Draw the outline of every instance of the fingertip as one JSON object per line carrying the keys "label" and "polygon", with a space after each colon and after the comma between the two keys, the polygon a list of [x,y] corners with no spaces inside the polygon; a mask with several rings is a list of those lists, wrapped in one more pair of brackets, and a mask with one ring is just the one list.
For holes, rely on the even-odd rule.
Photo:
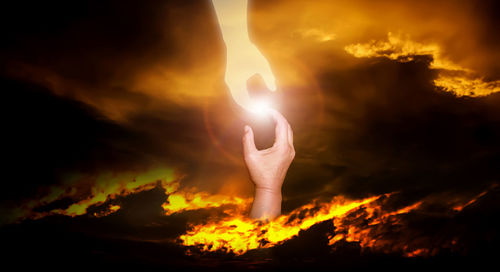
{"label": "fingertip", "polygon": [[280,115],[279,114],[277,110],[273,108],[269,108],[267,109],[271,114],[272,116],[273,114],[273,117]]}
{"label": "fingertip", "polygon": [[244,129],[244,133],[243,138],[246,139],[252,139],[253,137],[253,132],[251,127],[247,125],[245,125]]}
{"label": "fingertip", "polygon": [[276,92],[277,88],[276,80],[270,67],[268,67],[268,71],[264,72],[266,73],[261,73],[261,75],[263,78],[268,89],[274,92],[275,90]]}
{"label": "fingertip", "polygon": [[250,126],[246,125],[245,126],[245,133],[243,136],[243,144],[244,150],[246,154],[250,153],[256,150],[255,144],[254,142],[252,130]]}
{"label": "fingertip", "polygon": [[285,122],[283,123],[288,123],[286,119],[280,112],[275,109],[271,108],[269,108],[269,110],[273,118],[276,122],[281,122],[279,123]]}

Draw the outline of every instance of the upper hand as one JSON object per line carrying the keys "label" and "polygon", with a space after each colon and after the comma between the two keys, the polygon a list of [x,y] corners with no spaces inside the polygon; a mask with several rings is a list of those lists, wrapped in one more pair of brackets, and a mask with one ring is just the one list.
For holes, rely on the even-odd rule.
{"label": "upper hand", "polygon": [[261,75],[268,89],[272,91],[276,91],[276,84],[274,76],[267,60],[261,53],[255,45],[249,41],[239,43],[238,46],[228,45],[227,48],[227,63],[226,67],[225,80],[236,103],[248,111],[252,111],[252,101],[247,89],[247,80],[254,75],[257,74]]}

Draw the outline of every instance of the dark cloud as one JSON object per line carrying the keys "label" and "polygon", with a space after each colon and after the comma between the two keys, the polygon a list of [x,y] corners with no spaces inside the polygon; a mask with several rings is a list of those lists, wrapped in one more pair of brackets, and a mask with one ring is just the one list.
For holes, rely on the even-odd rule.
{"label": "dark cloud", "polygon": [[[169,240],[186,227],[186,222],[179,218],[168,220],[153,211],[155,206],[155,197],[158,205],[163,192],[153,190],[121,199],[122,203],[127,203],[120,212],[107,217],[95,218],[85,216],[76,218],[62,217],[55,217],[38,220],[28,220],[18,225],[3,226],[2,231],[2,240],[8,249],[6,263],[17,263],[17,267],[49,267],[54,266],[59,267],[78,264],[82,267],[122,268],[123,267],[230,270],[235,268],[271,271],[287,268],[315,269],[330,268],[353,270],[382,267],[391,271],[410,266],[416,269],[449,268],[458,268],[466,266],[485,267],[492,264],[498,251],[496,246],[499,239],[497,232],[499,221],[490,219],[498,217],[498,190],[494,190],[457,216],[449,216],[437,213],[428,208],[421,209],[401,216],[399,224],[393,225],[390,220],[381,225],[374,225],[371,230],[374,234],[391,240],[386,247],[404,246],[417,247],[424,245],[434,249],[439,249],[435,255],[424,258],[403,258],[399,253],[383,253],[361,247],[357,242],[342,241],[329,247],[327,237],[340,232],[331,220],[320,222],[301,232],[295,237],[273,248],[252,250],[240,256],[223,252],[204,252],[194,247],[184,248]],[[366,214],[363,209],[345,218],[352,225],[364,224]],[[456,246],[452,248],[441,248],[442,245],[453,240],[460,237]],[[184,254],[189,248],[191,255]],[[383,246],[385,241],[378,240]],[[25,262],[26,257],[32,261]]]}
{"label": "dark cloud", "polygon": [[[320,83],[328,100],[325,104],[327,118],[323,128],[308,140],[318,146],[326,146],[320,151],[315,153],[312,161],[299,158],[293,164],[285,189],[291,198],[303,196],[304,203],[309,201],[308,192],[324,192],[328,195],[339,194],[357,197],[398,191],[406,193],[414,199],[430,194],[446,191],[468,195],[477,194],[499,179],[497,168],[500,148],[496,139],[500,133],[500,113],[495,105],[500,97],[496,94],[481,98],[458,98],[448,93],[441,92],[431,84],[436,74],[428,69],[429,58],[423,57],[407,63],[402,63],[381,59],[375,62],[363,63],[352,69],[344,71],[326,71],[322,73]],[[345,104],[345,112],[336,111],[332,105]],[[307,129],[304,123],[295,126],[299,134]],[[307,151],[299,144],[297,148],[299,154]]]}
{"label": "dark cloud", "polygon": [[[481,97],[458,97],[435,86],[433,82],[440,71],[430,67],[437,53],[413,56],[410,62],[380,57],[359,59],[345,51],[344,46],[384,38],[391,31],[409,34],[418,43],[437,43],[441,55],[489,80],[498,80],[497,1],[437,1],[353,1],[349,4],[318,1],[313,4],[297,1],[253,1],[251,8],[252,34],[276,71],[281,91],[277,96],[282,111],[294,128],[297,155],[285,181],[283,211],[287,213],[315,199],[327,201],[335,194],[355,198],[398,192],[384,204],[384,209],[392,211],[420,201],[427,203],[418,210],[401,217],[400,228],[369,229],[375,234],[392,241],[395,248],[405,243],[416,248],[424,244],[440,250],[432,259],[407,259],[397,255],[366,252],[358,243],[344,241],[331,248],[326,237],[337,232],[331,221],[319,223],[275,248],[254,250],[240,256],[220,252],[207,253],[191,248],[196,254],[188,257],[175,240],[191,224],[205,222],[209,216],[228,216],[218,209],[205,209],[165,216],[161,206],[167,196],[160,187],[106,201],[122,206],[116,213],[100,218],[85,215],[75,217],[53,216],[2,227],[2,237],[6,237],[13,257],[29,256],[46,265],[56,256],[68,263],[86,262],[111,266],[186,267],[196,268],[221,266],[259,269],[302,266],[313,263],[319,266],[358,268],[379,264],[434,266],[462,265],[457,256],[481,257],[482,261],[492,256],[498,239],[497,207],[498,191],[492,184],[499,183],[500,147],[500,92]],[[63,183],[69,174],[79,173],[97,175],[103,172],[141,172],[158,165],[167,165],[185,176],[181,184],[213,193],[221,192],[230,195],[251,196],[252,188],[241,160],[241,134],[244,123],[250,122],[259,132],[258,145],[270,145],[269,123],[249,119],[236,109],[223,84],[223,49],[209,1],[108,1],[10,2],[3,7],[0,28],[3,34],[1,65],[3,147],[5,172],[2,178],[2,210],[10,209],[22,200],[38,197],[52,185]],[[488,192],[459,213],[450,213],[449,201],[472,199],[484,191]],[[69,206],[76,199],[64,198],[37,208],[40,212]],[[445,251],[442,246],[459,237],[457,251]],[[366,217],[358,213],[351,223],[362,224]],[[99,212],[104,206],[90,206],[87,213]]]}
{"label": "dark cloud", "polygon": [[72,169],[92,169],[106,162],[108,167],[112,168],[127,160],[127,153],[112,146],[110,140],[120,141],[137,140],[140,136],[103,119],[96,111],[81,103],[51,96],[45,88],[29,83],[3,78],[2,85],[6,91],[2,104],[2,111],[4,131],[3,152],[9,159],[5,161],[8,170],[2,184],[8,193],[2,198],[17,199],[25,193],[34,193],[39,185],[54,184],[62,172]]}

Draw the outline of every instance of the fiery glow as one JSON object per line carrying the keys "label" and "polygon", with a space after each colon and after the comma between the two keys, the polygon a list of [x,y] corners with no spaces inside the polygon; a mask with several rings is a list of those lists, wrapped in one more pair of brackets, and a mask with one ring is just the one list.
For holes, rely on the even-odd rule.
{"label": "fiery glow", "polygon": [[[242,254],[249,250],[261,247],[271,247],[279,243],[298,235],[301,230],[307,229],[313,225],[320,222],[344,215],[350,211],[368,203],[375,201],[379,197],[373,197],[355,201],[346,199],[342,197],[337,197],[328,203],[322,203],[318,205],[310,204],[301,207],[287,215],[283,215],[270,222],[253,221],[243,214],[239,214],[226,220],[193,226],[190,231],[180,237],[184,246],[200,246],[203,250],[212,251],[223,250],[233,252],[237,254]],[[304,218],[300,218],[299,214],[308,214]]]}
{"label": "fiery glow", "polygon": [[414,55],[440,55],[439,47],[435,44],[426,45],[411,41],[408,37],[404,38],[399,35],[395,35],[389,32],[387,41],[379,41],[373,40],[367,43],[361,43],[349,45],[343,48],[349,53],[358,58],[375,57],[385,57],[394,60],[405,60],[410,61]]}
{"label": "fiery glow", "polygon": [[433,81],[435,85],[445,91],[452,92],[458,96],[483,96],[500,91],[500,81],[486,82],[469,69],[460,66],[452,62],[444,57],[440,46],[436,44],[426,44],[413,41],[408,37],[404,37],[401,35],[396,35],[389,32],[387,41],[377,41],[373,40],[367,43],[352,44],[345,47],[345,51],[358,58],[377,57],[383,57],[403,62],[412,61],[416,55],[431,55],[433,59],[429,68],[439,70],[438,78]]}
{"label": "fiery glow", "polygon": [[[369,249],[387,253],[399,252],[406,257],[424,256],[435,254],[435,249],[426,247],[420,243],[414,243],[407,238],[398,238],[397,233],[405,228],[405,216],[422,208],[426,202],[440,201],[450,209],[459,212],[476,201],[498,185],[495,184],[472,199],[465,200],[458,198],[442,201],[442,197],[425,199],[397,209],[391,209],[389,204],[395,193],[381,195],[355,200],[337,196],[326,202],[315,200],[279,217],[272,221],[258,221],[250,219],[248,215],[251,199],[242,197],[204,192],[192,187],[182,187],[179,178],[175,178],[173,171],[167,168],[158,168],[139,174],[126,173],[120,174],[101,174],[94,179],[91,188],[84,186],[89,181],[89,177],[75,176],[64,186],[50,188],[47,194],[38,201],[31,201],[22,206],[24,210],[23,217],[18,217],[18,221],[26,218],[37,219],[50,215],[58,214],[73,217],[84,215],[95,217],[103,217],[108,216],[122,209],[118,197],[136,193],[161,187],[166,195],[166,201],[162,205],[166,216],[191,210],[210,209],[221,209],[222,213],[215,217],[210,216],[202,223],[195,224],[189,223],[188,231],[178,237],[179,244],[186,247],[189,254],[193,247],[202,251],[217,251],[230,252],[240,255],[254,249],[274,247],[296,237],[316,224],[330,221],[335,232],[327,236],[330,246],[334,247],[341,241],[352,242],[360,245],[362,249]],[[67,197],[74,199],[74,203],[66,208],[60,208],[37,213],[35,209]],[[458,243],[454,238],[442,246],[451,248]],[[99,208],[96,212],[88,213],[89,206]]]}
{"label": "fiery glow", "polygon": [[102,217],[107,216],[111,214],[116,212],[117,211],[121,208],[119,205],[112,205],[107,208],[109,209],[99,212],[95,212],[93,215],[96,217]]}
{"label": "fiery glow", "polygon": [[476,196],[467,202],[466,203],[457,205],[453,207],[453,210],[457,212],[459,212],[463,210],[464,208],[469,206],[473,204],[479,199],[488,193],[490,190],[495,188],[499,186],[498,185],[497,183],[493,183],[488,190],[486,190],[480,193]]}
{"label": "fiery glow", "polygon": [[179,191],[171,193],[168,197],[166,202],[161,206],[165,210],[165,214],[168,215],[189,210],[194,210],[206,208],[211,208],[220,207],[224,205],[234,205],[239,208],[244,210],[250,203],[251,199],[246,198],[242,198],[234,196],[218,195],[212,195],[206,192],[195,192],[191,189],[190,191]]}
{"label": "fiery glow", "polygon": [[[36,219],[51,215],[57,214],[69,216],[73,217],[86,214],[89,207],[102,205],[104,203],[117,197],[152,189],[160,184],[168,193],[175,191],[179,186],[179,182],[175,178],[173,170],[166,168],[158,168],[139,174],[128,172],[118,174],[110,173],[104,173],[97,176],[75,175],[68,179],[64,185],[56,186],[49,188],[47,194],[39,199],[30,201],[24,204],[14,212],[10,221],[14,222],[28,218]],[[75,199],[75,202],[66,208],[57,208],[49,211],[39,212],[34,211],[35,208],[43,207],[56,201],[65,198]],[[102,215],[106,215],[117,211],[121,207],[118,205],[111,205]],[[96,216],[101,215],[99,212]]]}
{"label": "fiery glow", "polygon": [[[334,219],[334,224],[336,227],[336,235],[330,238],[330,245],[332,245],[339,241],[344,239],[349,242],[358,242],[364,248],[371,248],[378,249],[383,251],[387,243],[378,232],[380,231],[380,226],[387,224],[394,226],[400,224],[398,215],[406,214],[419,208],[422,202],[418,202],[413,204],[391,212],[384,211],[379,203],[371,203],[363,207],[363,211],[356,214],[352,214],[348,217],[339,217]],[[398,243],[393,242],[389,243],[394,247],[390,250],[396,251]],[[361,219],[366,224],[352,224],[357,219]],[[406,248],[399,248],[403,251],[406,251]]]}
{"label": "fiery glow", "polygon": [[457,96],[483,96],[488,95],[492,93],[500,92],[500,81],[496,81],[486,82],[479,78],[471,78],[464,76],[448,76],[440,74],[437,79],[434,80],[434,84],[439,87],[446,91],[450,91],[456,93]]}
{"label": "fiery glow", "polygon": [[[131,194],[149,190],[160,186],[168,197],[162,206],[167,216],[175,213],[206,208],[215,208],[230,204],[243,212],[250,203],[252,199],[216,194],[211,194],[207,192],[198,192],[196,188],[189,187],[181,188],[180,179],[176,178],[172,169],[158,168],[139,174],[128,173],[116,174],[107,173],[99,175],[94,179],[84,176],[76,176],[69,180],[65,186],[55,186],[48,189],[49,193],[37,200],[32,200],[24,204],[16,210],[11,222],[15,222],[28,218],[37,219],[56,214],[74,217],[86,214],[89,207],[106,207],[101,211],[92,213],[91,216],[100,217],[109,215],[119,210],[121,206],[117,204],[106,204],[111,200]],[[75,199],[74,203],[66,208],[57,208],[49,211],[39,212],[33,211],[37,208],[43,207],[63,198],[70,198]]]}
{"label": "fiery glow", "polygon": [[[326,203],[305,205],[293,211],[289,214],[281,216],[271,222],[251,221],[241,214],[225,220],[192,226],[188,232],[180,237],[184,246],[196,246],[205,251],[216,251],[220,250],[239,254],[243,254],[249,250],[260,248],[268,248],[284,242],[298,235],[300,231],[308,229],[313,225],[328,220],[332,220],[336,235],[329,238],[331,246],[339,241],[358,242],[362,247],[383,248],[387,242],[380,238],[377,232],[377,226],[385,224],[398,225],[397,215],[408,213],[419,208],[422,203],[418,202],[409,206],[390,212],[382,211],[381,203],[391,195],[387,194],[382,196],[377,196],[359,200],[349,200],[342,197],[336,197]],[[353,219],[362,217],[364,224],[353,224]],[[409,252],[409,256],[415,256],[419,252]]]}
{"label": "fiery glow", "polygon": [[120,195],[122,196],[154,188],[159,183],[168,191],[170,191],[178,186],[175,182],[172,170],[160,168],[139,175],[135,175],[128,173],[118,175],[114,175],[109,173],[98,176],[95,182],[94,186],[92,186],[90,195],[78,202],[71,205],[65,209],[57,209],[52,211],[51,213],[67,215],[72,217],[84,214],[87,212],[87,208],[93,205],[99,205],[110,199],[113,199]]}
{"label": "fiery glow", "polygon": [[429,250],[424,248],[419,248],[421,249],[417,249],[411,252],[405,253],[405,256],[408,257],[414,257],[423,255],[427,255],[429,254]]}
{"label": "fiery glow", "polygon": [[[384,210],[384,206],[393,194],[387,194],[360,200],[349,200],[342,197],[336,197],[326,203],[312,203],[303,206],[270,222],[256,221],[249,220],[245,215],[238,213],[231,215],[226,220],[219,220],[197,225],[192,225],[189,231],[179,237],[183,245],[192,246],[202,251],[215,251],[232,252],[239,255],[243,254],[250,250],[262,248],[269,248],[283,243],[299,235],[301,231],[306,230],[318,223],[330,220],[335,228],[335,234],[328,237],[330,247],[341,241],[358,243],[364,249],[370,249],[387,253],[401,252],[403,256],[408,257],[425,256],[434,254],[432,248],[422,248],[408,240],[394,238],[391,230],[404,228],[403,216],[421,208],[422,201],[391,211]],[[446,247],[457,243],[453,240]]]}

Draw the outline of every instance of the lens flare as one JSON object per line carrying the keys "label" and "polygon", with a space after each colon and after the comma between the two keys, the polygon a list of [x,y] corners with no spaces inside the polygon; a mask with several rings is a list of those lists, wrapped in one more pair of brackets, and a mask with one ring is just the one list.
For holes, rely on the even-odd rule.
{"label": "lens flare", "polygon": [[250,108],[250,112],[258,116],[264,116],[268,114],[270,109],[272,108],[271,101],[267,99],[260,99],[253,101],[252,105]]}

